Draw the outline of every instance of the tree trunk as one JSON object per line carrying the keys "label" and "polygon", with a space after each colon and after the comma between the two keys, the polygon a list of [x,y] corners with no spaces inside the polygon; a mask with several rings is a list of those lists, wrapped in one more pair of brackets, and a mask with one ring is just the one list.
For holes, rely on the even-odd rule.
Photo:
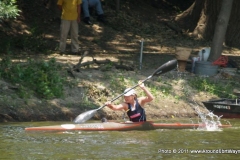
{"label": "tree trunk", "polygon": [[192,36],[208,40],[210,40],[213,38],[214,28],[215,30],[215,25],[220,8],[221,1],[219,0],[195,0],[195,1],[191,7],[181,14],[177,16],[175,20],[176,20],[178,24],[186,30],[190,32],[192,32]]}
{"label": "tree trunk", "polygon": [[190,32],[192,32],[195,28],[199,20],[200,16],[200,14],[204,5],[205,0],[196,0],[188,9],[179,15],[176,16],[175,20],[181,28],[182,28],[189,31]]}
{"label": "tree trunk", "polygon": [[[221,8],[222,0],[195,0],[191,7],[190,7],[185,11],[181,14],[176,16],[175,20],[178,24],[181,27],[186,31],[192,32],[192,36],[202,38],[206,40],[212,40],[214,35],[213,35],[220,10]],[[240,47],[240,34],[239,30],[240,26],[240,1],[238,0],[233,0],[232,10],[231,13],[226,33],[225,38],[225,44],[230,47]]]}
{"label": "tree trunk", "polygon": [[213,61],[217,59],[221,56],[223,44],[225,37],[226,32],[229,20],[231,12],[233,0],[223,0],[222,2],[222,6],[220,11],[219,16],[217,20],[214,34],[213,41],[211,48],[210,57],[209,56],[209,61]]}
{"label": "tree trunk", "polygon": [[225,40],[225,44],[232,47],[240,47],[240,34],[239,30],[240,26],[240,2],[239,0],[235,0],[234,2],[233,0],[232,11],[230,17],[229,23],[226,34]]}
{"label": "tree trunk", "polygon": [[201,13],[201,16],[197,25],[193,32],[193,36],[203,39],[210,40],[213,38],[213,35],[217,18],[220,8],[221,1],[217,0],[205,0]]}

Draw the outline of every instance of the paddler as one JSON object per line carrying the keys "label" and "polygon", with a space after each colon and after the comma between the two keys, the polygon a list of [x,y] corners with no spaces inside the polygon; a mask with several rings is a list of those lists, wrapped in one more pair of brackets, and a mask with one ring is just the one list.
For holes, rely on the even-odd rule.
{"label": "paddler", "polygon": [[146,117],[144,107],[145,104],[152,101],[154,98],[154,97],[151,93],[140,80],[138,83],[138,84],[140,88],[144,91],[145,94],[146,95],[138,98],[134,89],[128,88],[124,91],[124,102],[120,104],[112,104],[111,101],[109,101],[105,103],[110,109],[115,110],[124,110],[127,114],[130,120],[130,121],[135,122],[146,121]]}

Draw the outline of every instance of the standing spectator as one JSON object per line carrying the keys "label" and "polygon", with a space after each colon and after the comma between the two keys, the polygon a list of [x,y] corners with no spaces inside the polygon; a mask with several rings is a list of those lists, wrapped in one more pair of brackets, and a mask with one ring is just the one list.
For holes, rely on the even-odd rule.
{"label": "standing spectator", "polygon": [[90,17],[89,8],[95,8],[96,11],[98,16],[97,20],[100,22],[106,23],[104,22],[106,22],[104,17],[104,13],[102,8],[101,1],[99,0],[82,0],[82,7],[84,15],[84,20],[83,20],[86,24],[90,25],[93,23],[90,21]]}
{"label": "standing spectator", "polygon": [[61,53],[64,53],[66,49],[66,42],[69,31],[70,31],[71,37],[71,52],[76,53],[77,53],[79,48],[78,37],[78,24],[80,21],[81,8],[80,6],[82,2],[82,0],[58,0],[57,4],[62,13],[61,15],[60,38],[60,44],[59,49]]}

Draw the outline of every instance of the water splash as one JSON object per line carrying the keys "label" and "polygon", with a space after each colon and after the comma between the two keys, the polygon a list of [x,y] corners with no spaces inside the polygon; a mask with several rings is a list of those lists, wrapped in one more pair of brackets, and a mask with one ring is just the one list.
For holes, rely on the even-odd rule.
{"label": "water splash", "polygon": [[222,125],[220,121],[220,120],[222,116],[218,116],[209,111],[208,113],[204,113],[200,110],[198,105],[195,105],[191,104],[191,105],[194,109],[198,115],[200,119],[201,120],[197,123],[199,123],[199,128],[198,126],[197,130],[206,131],[220,131],[223,130],[219,127]]}
{"label": "water splash", "polygon": [[201,118],[201,122],[198,124],[200,124],[198,128],[198,130],[213,131],[219,131],[223,130],[220,128],[218,128],[222,125],[220,121],[221,117],[221,116],[219,117],[211,112],[207,113],[209,114],[202,114],[200,118]]}

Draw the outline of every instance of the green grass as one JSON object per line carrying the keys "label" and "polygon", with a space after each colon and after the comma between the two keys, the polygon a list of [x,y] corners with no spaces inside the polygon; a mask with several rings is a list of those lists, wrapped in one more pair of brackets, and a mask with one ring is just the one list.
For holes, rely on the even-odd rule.
{"label": "green grass", "polygon": [[[169,81],[169,78],[167,81],[162,78],[158,78],[157,81],[164,85],[158,86],[158,87],[164,97],[175,94],[172,85],[177,85],[181,84],[181,89],[185,96],[187,97],[191,94],[192,90],[195,90],[200,92],[202,91],[219,97],[226,98],[234,99],[237,97],[236,96],[232,94],[234,88],[238,88],[239,84],[239,82],[230,80],[225,80],[221,79],[221,80],[209,77],[202,77],[198,76],[192,77],[181,77],[179,76],[174,78],[174,81]],[[177,95],[175,95],[175,100],[181,98]],[[189,88],[189,87],[193,88],[190,91]]]}
{"label": "green grass", "polygon": [[196,77],[194,78],[189,80],[189,85],[199,91],[204,91],[210,93],[219,97],[230,98],[236,98],[236,96],[232,94],[233,89],[237,86],[237,82],[233,82],[229,80],[224,81],[222,82],[214,80],[209,78],[200,77]]}

